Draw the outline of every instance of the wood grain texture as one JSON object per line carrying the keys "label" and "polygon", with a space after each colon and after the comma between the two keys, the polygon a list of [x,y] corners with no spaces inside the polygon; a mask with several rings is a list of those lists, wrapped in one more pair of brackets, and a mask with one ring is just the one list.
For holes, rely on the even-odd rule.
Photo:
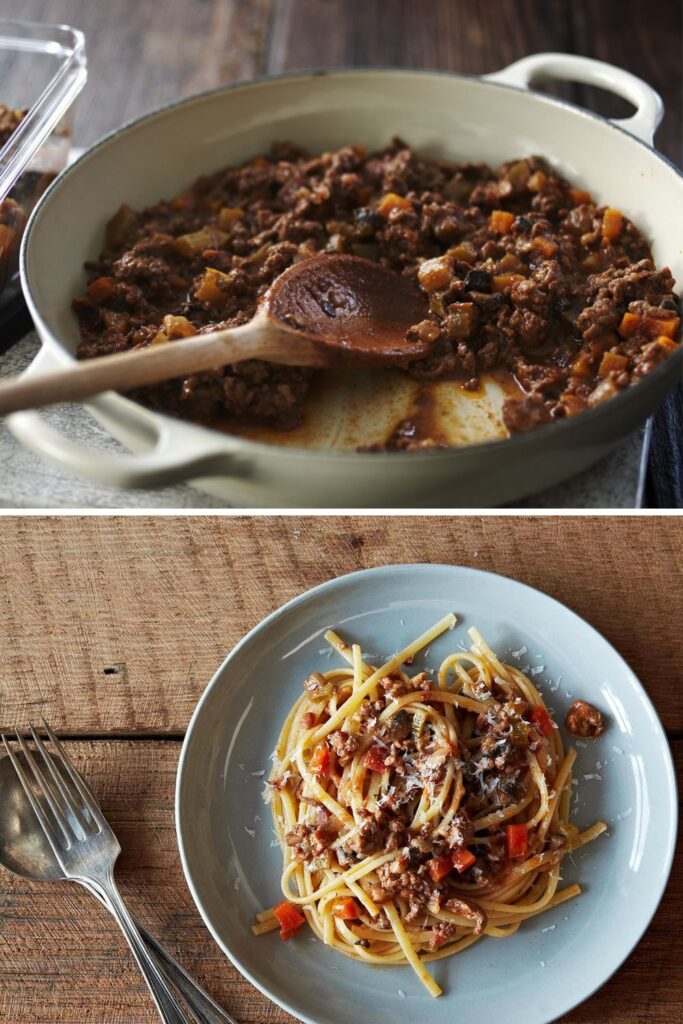
{"label": "wood grain texture", "polygon": [[[494,70],[526,54],[549,49],[580,53],[621,65],[651,83],[663,96],[668,113],[657,137],[657,145],[672,161],[683,163],[682,105],[680,84],[681,14],[672,0],[628,0],[597,3],[593,0],[431,0],[427,5],[408,0],[192,0],[114,0],[108,3],[88,3],[83,0],[2,0],[2,16],[71,23],[86,31],[91,76],[78,106],[76,142],[85,146],[124,120],[176,98],[223,83],[284,70],[345,65],[425,67],[479,74]],[[624,104],[597,91],[559,84],[550,90],[609,116],[623,116]]]}
{"label": "wood grain texture", "polygon": [[671,624],[683,622],[683,593],[677,582],[683,572],[683,523],[678,518],[361,517],[33,518],[9,517],[0,520],[0,646],[3,652],[0,715],[2,727],[43,713],[55,726],[81,735],[143,732],[181,734],[204,687],[231,647],[254,625],[288,599],[314,585],[349,571],[394,562],[447,562],[469,565],[518,578],[562,601],[593,624],[614,644],[641,678],[670,731],[683,733],[683,689],[681,675],[681,641]]}
{"label": "wood grain texture", "polygon": [[[184,881],[176,846],[173,817],[173,787],[180,744],[175,741],[103,741],[69,742],[68,749],[77,766],[87,774],[124,848],[116,876],[131,907],[166,947],[241,1024],[283,1024],[293,1019],[268,1002],[247,983],[220,952],[203,925]],[[83,1024],[84,1020],[109,1024],[152,1024],[157,1018],[116,926],[86,893],[69,884],[41,885],[18,880],[0,869],[0,1020],[8,1024]],[[677,966],[683,957],[683,937],[679,925],[683,908],[683,873],[679,867],[672,876],[664,900],[644,938],[623,967],[596,995],[563,1018],[564,1024],[672,1024],[683,1015],[683,988]],[[674,745],[679,772],[683,774],[683,740]]]}

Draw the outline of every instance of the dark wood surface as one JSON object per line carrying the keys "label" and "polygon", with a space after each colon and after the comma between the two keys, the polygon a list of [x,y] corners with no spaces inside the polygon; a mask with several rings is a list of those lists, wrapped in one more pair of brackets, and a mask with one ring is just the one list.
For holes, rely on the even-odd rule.
{"label": "dark wood surface", "polygon": [[[656,139],[657,147],[678,165],[683,164],[683,107],[680,82],[681,42],[681,5],[671,0],[416,0],[111,0],[107,4],[85,0],[2,0],[1,16],[67,22],[86,31],[90,78],[78,106],[75,142],[86,146],[124,120],[176,98],[223,83],[294,69],[348,65],[424,67],[478,74],[491,71],[529,53],[548,50],[573,52],[616,63],[647,80],[663,97],[667,113]],[[559,86],[554,90],[609,116],[625,116],[627,104],[607,94],[583,87]]]}
{"label": "dark wood surface", "polygon": [[[0,521],[0,731],[44,714],[67,738],[68,749],[93,786],[124,848],[117,875],[134,911],[240,1023],[284,1024],[291,1019],[253,989],[221,954],[197,914],[181,873],[173,822],[174,781],[182,736],[199,695],[231,646],[253,625],[293,595],[341,573],[391,562],[447,562],[469,565],[518,578],[564,602],[602,631],[636,670],[665,723],[680,775],[683,771],[683,716],[680,623],[683,619],[683,523],[679,518],[553,517],[179,517],[5,518]],[[29,884],[0,871],[0,1020],[9,1024],[153,1024],[156,1016],[115,926],[88,896],[71,887]],[[627,962],[598,993],[564,1018],[564,1024],[670,1024],[683,1018],[682,958],[683,873],[679,859],[663,902],[647,932]]]}
{"label": "dark wood surface", "polygon": [[[487,73],[531,52],[554,50],[578,53],[619,64],[648,81],[663,97],[667,113],[656,139],[658,148],[677,164],[683,164],[683,107],[680,80],[681,46],[681,5],[674,0],[420,0],[109,0],[2,0],[1,15],[74,24],[86,31],[90,76],[77,110],[76,143],[85,146],[123,121],[167,101],[223,83],[292,69],[347,65],[387,65]],[[625,103],[593,89],[567,87],[558,90],[606,115],[624,116]]]}

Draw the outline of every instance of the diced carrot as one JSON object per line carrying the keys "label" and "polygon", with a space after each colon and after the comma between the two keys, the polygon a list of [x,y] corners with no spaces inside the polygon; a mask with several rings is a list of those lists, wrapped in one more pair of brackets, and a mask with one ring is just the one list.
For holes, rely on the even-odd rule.
{"label": "diced carrot", "polygon": [[540,730],[545,736],[550,736],[557,727],[546,708],[542,706],[533,707],[531,714],[531,720]]}
{"label": "diced carrot", "polygon": [[334,901],[332,909],[334,916],[342,920],[353,920],[359,917],[359,908],[354,898],[350,897]]}
{"label": "diced carrot", "polygon": [[391,212],[396,209],[412,209],[412,205],[410,201],[403,196],[392,192],[387,192],[380,200],[377,207],[377,211],[383,218],[388,218]]}
{"label": "diced carrot", "polygon": [[452,268],[450,260],[444,256],[426,260],[421,264],[418,270],[418,279],[419,283],[424,290],[429,293],[447,287],[451,280],[452,274]]}
{"label": "diced carrot", "polygon": [[652,327],[653,333],[658,338],[664,336],[674,340],[679,330],[680,322],[680,318],[676,317],[672,317],[667,319],[659,318],[654,318],[648,322]]}
{"label": "diced carrot", "polygon": [[470,868],[475,863],[476,859],[475,855],[470,850],[462,848],[454,851],[451,858],[453,867],[460,873],[462,873]]}
{"label": "diced carrot", "polygon": [[368,748],[364,757],[365,765],[372,771],[383,772],[385,768],[386,758],[386,751],[381,747],[377,745],[373,745]]}
{"label": "diced carrot", "polygon": [[285,900],[280,903],[274,908],[273,912],[280,925],[280,939],[287,940],[292,937],[305,922],[305,917],[294,905]]}
{"label": "diced carrot", "polygon": [[512,287],[516,282],[524,279],[522,274],[510,274],[493,275],[491,287],[493,293],[500,293],[512,288]]}
{"label": "diced carrot", "polygon": [[447,250],[447,255],[455,259],[472,264],[477,260],[477,253],[473,245],[468,241],[464,241],[452,247]]}
{"label": "diced carrot", "polygon": [[547,177],[543,171],[537,171],[531,175],[527,183],[527,188],[529,191],[536,192],[542,191],[547,181]]}
{"label": "diced carrot", "polygon": [[574,205],[579,205],[586,204],[591,202],[591,196],[588,191],[572,187],[569,187],[569,196]]}
{"label": "diced carrot", "polygon": [[566,416],[571,417],[585,410],[587,405],[586,399],[577,395],[565,394],[561,400],[561,406]]}
{"label": "diced carrot", "polygon": [[181,316],[167,315],[163,318],[162,325],[163,332],[170,338],[188,337],[196,334],[196,329],[185,316]]}
{"label": "diced carrot", "polygon": [[636,314],[625,312],[618,329],[620,335],[625,338],[631,337],[639,331],[643,324],[644,318]]}
{"label": "diced carrot", "polygon": [[664,336],[675,338],[680,324],[680,317],[646,317],[628,312],[623,317],[618,329],[620,335],[624,338],[628,338],[638,334],[653,338]]}
{"label": "diced carrot", "polygon": [[429,860],[427,866],[430,876],[434,882],[440,882],[450,872],[453,865],[449,856],[439,858],[435,857]]}
{"label": "diced carrot", "polygon": [[504,257],[499,261],[496,269],[499,274],[505,274],[510,273],[522,275],[526,268],[520,259],[513,253],[506,253]]}
{"label": "diced carrot", "polygon": [[526,856],[528,849],[528,826],[525,824],[510,824],[506,826],[506,842],[507,854],[509,858],[516,858]]}
{"label": "diced carrot", "polygon": [[657,344],[662,348],[669,352],[674,352],[679,348],[679,344],[674,340],[662,334],[655,339]]}
{"label": "diced carrot", "polygon": [[218,305],[226,302],[228,297],[227,290],[230,285],[230,279],[228,275],[214,268],[206,268],[195,289],[195,295],[198,300],[202,302],[206,302],[212,305]]}
{"label": "diced carrot", "polygon": [[628,357],[614,353],[608,351],[604,353],[597,372],[597,376],[606,377],[612,372],[620,372],[626,369],[628,365]]}
{"label": "diced carrot", "polygon": [[602,227],[602,237],[609,242],[613,242],[621,235],[624,225],[624,218],[622,213],[618,209],[608,208],[604,211]]}
{"label": "diced carrot", "polygon": [[559,248],[557,244],[552,240],[542,236],[536,236],[531,243],[531,248],[536,251],[540,252],[547,257],[551,257],[557,254]]}
{"label": "diced carrot", "polygon": [[87,298],[92,302],[99,305],[107,301],[113,293],[115,285],[115,280],[111,277],[100,277],[91,283],[88,287],[86,291]]}
{"label": "diced carrot", "polygon": [[574,376],[585,378],[589,378],[593,376],[592,358],[590,354],[586,352],[581,352],[573,364],[571,370]]}
{"label": "diced carrot", "polygon": [[490,229],[500,234],[506,234],[510,232],[513,223],[515,219],[515,215],[510,212],[502,210],[493,210],[490,216]]}
{"label": "diced carrot", "polygon": [[315,747],[309,762],[308,767],[311,773],[315,775],[327,775],[330,765],[330,750],[324,742]]}

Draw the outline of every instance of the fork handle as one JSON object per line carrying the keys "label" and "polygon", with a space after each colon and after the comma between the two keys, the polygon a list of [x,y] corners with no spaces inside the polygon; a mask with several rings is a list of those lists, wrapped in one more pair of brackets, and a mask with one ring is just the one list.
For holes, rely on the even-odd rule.
{"label": "fork handle", "polygon": [[[152,956],[156,958],[159,968],[169,981],[177,987],[200,1024],[236,1024],[233,1018],[217,1004],[205,990],[201,987],[150,933],[141,922],[133,916],[133,921]],[[108,902],[98,889],[88,884],[87,887],[106,909],[110,910]]]}
{"label": "fork handle", "polygon": [[89,878],[90,886],[99,892],[121,929],[153,998],[162,1021],[166,1024],[191,1024],[176,997],[169,986],[159,967],[145,945],[136,926],[121,897],[111,872],[96,878]]}

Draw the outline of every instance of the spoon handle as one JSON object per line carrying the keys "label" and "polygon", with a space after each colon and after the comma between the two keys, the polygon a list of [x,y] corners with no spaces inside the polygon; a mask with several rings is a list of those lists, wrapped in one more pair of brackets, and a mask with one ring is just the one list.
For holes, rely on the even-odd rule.
{"label": "spoon handle", "polygon": [[285,333],[277,326],[258,314],[251,322],[245,325],[140,348],[87,360],[39,376],[15,379],[0,383],[0,415],[47,406],[61,402],[81,400],[108,390],[126,391],[173,378],[220,368],[228,364],[256,358],[285,363],[292,359],[297,362],[293,349],[304,351],[305,345],[293,345],[294,332]]}
{"label": "spoon handle", "polygon": [[189,1024],[187,1016],[155,960],[144,943],[119,893],[110,870],[96,880],[90,878],[91,884],[99,889],[110,912],[118,923],[155,1003],[160,1017],[164,1024]]}
{"label": "spoon handle", "polygon": [[160,969],[171,983],[177,987],[193,1012],[199,1024],[236,1024],[235,1020],[220,1007],[146,929],[140,922],[135,919],[139,931],[149,950],[151,955],[155,957]]}
{"label": "spoon handle", "polygon": [[[158,967],[166,977],[181,993],[200,1024],[236,1024],[235,1020],[214,1001],[209,995],[183,968],[133,915],[133,919],[151,955],[156,959]],[[109,907],[103,895],[94,887],[84,885],[108,911]]]}

